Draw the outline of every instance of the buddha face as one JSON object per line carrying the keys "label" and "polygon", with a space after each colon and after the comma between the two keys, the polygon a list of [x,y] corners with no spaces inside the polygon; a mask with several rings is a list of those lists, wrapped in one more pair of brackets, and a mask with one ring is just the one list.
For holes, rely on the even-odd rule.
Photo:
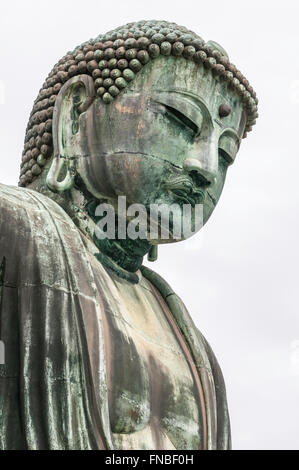
{"label": "buddha face", "polygon": [[[227,89],[227,83],[212,76],[211,71],[182,58],[161,57],[148,63],[125,90],[109,105],[103,103],[98,97],[80,117],[77,142],[78,148],[67,150],[71,153],[80,155],[77,161],[77,170],[89,191],[97,198],[106,197],[113,205],[119,196],[126,196],[127,204],[139,203],[148,208],[153,204],[177,205],[175,211],[182,212],[182,204],[190,204],[193,219],[195,212],[195,204],[203,204],[203,224],[207,221],[216,206],[222,191],[228,167],[234,160],[240,145],[246,122],[246,118],[240,98],[232,91]],[[176,241],[171,236],[166,240],[160,240],[157,242]]]}

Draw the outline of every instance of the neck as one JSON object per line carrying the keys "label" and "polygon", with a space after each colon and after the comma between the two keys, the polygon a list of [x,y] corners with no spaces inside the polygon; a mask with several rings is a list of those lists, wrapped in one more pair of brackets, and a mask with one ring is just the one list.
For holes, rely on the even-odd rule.
{"label": "neck", "polygon": [[150,251],[151,246],[147,240],[138,238],[135,241],[128,238],[123,239],[118,237],[118,216],[115,217],[115,239],[97,237],[96,224],[103,218],[95,216],[96,208],[101,201],[92,198],[87,203],[85,208],[89,216],[94,223],[94,229],[92,235],[92,239],[100,252],[94,255],[101,261],[104,266],[112,270],[118,275],[136,284],[139,280],[137,272],[141,267],[143,262],[143,257]]}
{"label": "neck", "polygon": [[142,265],[144,255],[148,252],[150,248],[147,242],[141,243],[136,240],[134,246],[133,246],[125,240],[111,240],[107,239],[99,240],[94,236],[93,240],[99,250],[99,254],[94,255],[106,266],[111,269],[121,277],[136,283],[138,282],[139,278],[136,273]]}

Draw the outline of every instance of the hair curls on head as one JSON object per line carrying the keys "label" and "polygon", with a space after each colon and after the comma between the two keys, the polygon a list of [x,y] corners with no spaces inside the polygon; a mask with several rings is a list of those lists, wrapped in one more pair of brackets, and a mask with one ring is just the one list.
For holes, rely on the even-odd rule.
{"label": "hair curls on head", "polygon": [[224,80],[240,95],[247,113],[247,121],[244,138],[252,128],[258,116],[257,109],[258,102],[255,92],[241,72],[230,62],[226,53],[221,47],[212,42],[206,42],[194,33],[181,26],[164,21],[140,21],[134,23],[130,23],[82,44],[72,52],[67,53],[53,68],[42,87],[34,103],[26,131],[24,150],[22,155],[21,172],[19,186],[25,186],[31,183],[41,172],[47,160],[52,154],[52,120],[55,101],[62,86],[69,78],[81,74],[87,74],[93,77],[97,96],[107,104],[111,103],[132,80],[145,64],[159,56],[169,56],[182,57],[209,68],[215,76],[219,76]]}

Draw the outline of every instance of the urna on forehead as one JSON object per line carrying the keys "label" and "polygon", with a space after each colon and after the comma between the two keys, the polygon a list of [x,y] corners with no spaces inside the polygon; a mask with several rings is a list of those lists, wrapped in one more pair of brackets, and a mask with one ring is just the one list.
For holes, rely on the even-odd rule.
{"label": "urna on forehead", "polygon": [[196,34],[181,26],[164,21],[141,21],[134,23],[130,23],[80,45],[72,52],[67,53],[53,68],[43,85],[34,103],[26,131],[25,142],[21,165],[20,186],[26,186],[35,180],[41,173],[48,160],[52,157],[53,152],[52,129],[52,121],[55,102],[61,88],[69,79],[77,75],[86,74],[93,78],[96,91],[95,97],[100,98],[107,106],[119,97],[131,82],[138,76],[142,75],[142,71],[147,64],[159,57],[172,56],[178,58],[182,58],[210,71],[210,75],[215,81],[223,83],[238,95],[246,114],[246,124],[243,138],[252,128],[258,115],[256,94],[246,78],[229,60],[227,53],[217,43],[210,41],[206,42]]}

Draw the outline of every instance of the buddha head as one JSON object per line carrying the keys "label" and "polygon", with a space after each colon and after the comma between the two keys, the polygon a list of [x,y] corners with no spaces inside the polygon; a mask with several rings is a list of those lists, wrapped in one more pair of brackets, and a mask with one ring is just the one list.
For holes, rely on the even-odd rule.
{"label": "buddha head", "polygon": [[[50,73],[36,99],[27,128],[21,168],[20,185],[40,191],[48,190],[66,197],[75,192],[81,192],[88,198],[108,201],[115,206],[118,196],[126,196],[127,205],[139,203],[146,207],[163,204],[174,207],[181,213],[183,204],[190,204],[192,213],[198,203],[203,207],[203,224],[208,220],[220,197],[228,168],[234,161],[242,140],[254,125],[257,115],[257,102],[256,95],[246,79],[229,60],[227,53],[215,42],[204,42],[200,37],[184,28],[164,21],[141,21],[129,24],[83,44],[62,58]],[[176,241],[173,236],[166,241]]]}

